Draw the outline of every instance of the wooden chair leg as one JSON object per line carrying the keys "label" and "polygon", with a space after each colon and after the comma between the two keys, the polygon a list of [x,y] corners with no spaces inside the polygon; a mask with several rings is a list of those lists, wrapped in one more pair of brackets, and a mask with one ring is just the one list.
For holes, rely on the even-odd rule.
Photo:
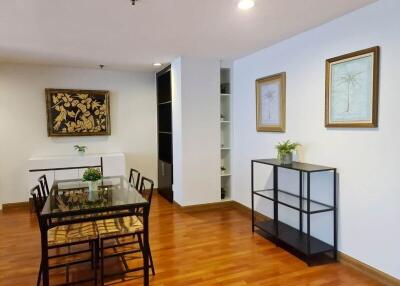
{"label": "wooden chair leg", "polygon": [[100,244],[99,239],[96,243],[95,251],[95,255],[96,267],[99,268],[100,256]]}
{"label": "wooden chair leg", "polygon": [[[155,270],[154,266],[151,252],[150,245],[149,246],[148,252],[149,254],[149,265],[151,268],[153,277],[155,274]],[[143,251],[144,248],[142,239],[140,234],[137,234],[138,238],[139,245],[142,251]]]}
{"label": "wooden chair leg", "polygon": [[[94,285],[97,286],[97,271],[99,252],[99,242],[97,241],[90,241],[89,244],[91,251],[91,262],[92,270],[94,267]],[[37,278],[37,286],[40,286],[43,277],[43,261],[41,258],[39,270]],[[66,281],[67,285],[70,281],[69,280],[69,264],[67,264],[66,267]],[[69,254],[71,251],[71,246],[67,246],[68,252]],[[56,249],[56,253],[58,254],[60,253],[60,249]],[[104,269],[104,265],[102,265],[102,270]],[[102,281],[102,282],[104,286],[104,282]]]}
{"label": "wooden chair leg", "polygon": [[99,276],[101,276],[100,280],[101,282],[101,286],[104,286],[104,247],[103,249],[104,245],[104,240],[102,239],[100,239],[100,263],[101,267],[100,265],[101,275]]}
{"label": "wooden chair leg", "polygon": [[91,267],[92,271],[94,268],[94,264],[95,258],[94,260],[95,255],[94,250],[94,244],[91,240],[89,243],[89,247],[91,250]]}
{"label": "wooden chair leg", "polygon": [[97,286],[97,257],[98,241],[94,241],[96,242],[92,243],[92,264],[94,267],[94,285]]}
{"label": "wooden chair leg", "polygon": [[155,270],[154,266],[151,252],[150,247],[149,245],[149,255],[150,265],[152,272],[153,277],[155,274]]}
{"label": "wooden chair leg", "polygon": [[40,286],[42,273],[42,261],[41,259],[40,266],[37,279],[37,286]]}

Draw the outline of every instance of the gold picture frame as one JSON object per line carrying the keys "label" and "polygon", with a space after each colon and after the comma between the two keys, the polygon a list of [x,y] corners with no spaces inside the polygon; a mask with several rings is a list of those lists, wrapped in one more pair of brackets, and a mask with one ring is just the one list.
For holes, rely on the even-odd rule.
{"label": "gold picture frame", "polygon": [[48,137],[59,136],[92,136],[111,135],[110,106],[110,96],[109,91],[101,90],[60,89],[51,89],[49,88],[45,90],[47,117]]}
{"label": "gold picture frame", "polygon": [[258,132],[285,132],[286,124],[286,72],[280,73],[261,78],[256,80],[256,128]]}
{"label": "gold picture frame", "polygon": [[325,108],[325,126],[335,128],[373,128],[378,127],[378,109],[380,50],[379,46],[361,50],[329,59],[326,60]]}

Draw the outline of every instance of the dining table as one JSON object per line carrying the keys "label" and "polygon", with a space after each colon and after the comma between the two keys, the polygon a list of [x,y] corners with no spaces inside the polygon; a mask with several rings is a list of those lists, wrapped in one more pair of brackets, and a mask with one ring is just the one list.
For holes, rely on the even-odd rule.
{"label": "dining table", "polygon": [[149,229],[148,225],[149,203],[129,181],[124,176],[115,176],[113,177],[103,177],[98,183],[97,188],[89,190],[89,184],[81,179],[61,180],[55,180],[52,186],[43,208],[40,214],[39,221],[42,230],[41,235],[42,259],[42,268],[43,286],[49,286],[48,238],[48,230],[56,226],[87,222],[93,222],[97,220],[110,219],[134,215],[142,217],[143,227],[143,269],[144,273],[143,280],[143,285],[149,286]]}

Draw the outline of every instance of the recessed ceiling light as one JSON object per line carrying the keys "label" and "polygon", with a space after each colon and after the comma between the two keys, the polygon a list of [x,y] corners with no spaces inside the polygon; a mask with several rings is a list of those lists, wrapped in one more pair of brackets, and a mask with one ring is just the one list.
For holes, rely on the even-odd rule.
{"label": "recessed ceiling light", "polygon": [[153,66],[158,66],[156,67],[163,65],[160,63],[154,63]]}
{"label": "recessed ceiling light", "polygon": [[255,4],[254,0],[241,0],[238,4],[238,8],[242,10],[247,10],[252,8],[256,5]]}

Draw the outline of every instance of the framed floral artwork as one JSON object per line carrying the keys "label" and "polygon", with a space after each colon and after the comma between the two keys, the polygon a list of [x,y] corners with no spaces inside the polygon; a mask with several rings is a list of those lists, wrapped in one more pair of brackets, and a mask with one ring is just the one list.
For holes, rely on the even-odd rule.
{"label": "framed floral artwork", "polygon": [[109,91],[89,90],[61,89],[45,89],[46,96],[47,116],[48,136],[86,136],[107,135],[111,135],[110,112],[110,100]]}
{"label": "framed floral artwork", "polygon": [[286,73],[281,73],[261,78],[256,80],[256,129],[260,132],[284,132],[285,130],[286,97]]}
{"label": "framed floral artwork", "polygon": [[379,46],[374,47],[339,56],[326,60],[326,75],[325,98],[325,127],[331,127],[366,128],[378,126],[378,105],[379,83]]}

